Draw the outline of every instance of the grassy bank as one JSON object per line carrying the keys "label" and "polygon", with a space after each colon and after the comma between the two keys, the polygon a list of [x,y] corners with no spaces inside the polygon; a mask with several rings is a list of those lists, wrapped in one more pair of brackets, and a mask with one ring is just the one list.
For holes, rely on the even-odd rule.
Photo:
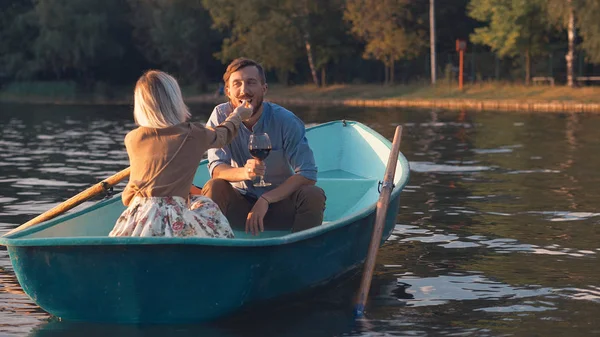
{"label": "grassy bank", "polygon": [[324,99],[400,100],[423,99],[439,100],[444,99],[487,100],[506,100],[526,102],[550,102],[555,101],[585,103],[600,103],[600,86],[592,87],[570,88],[563,86],[530,86],[496,83],[481,83],[483,84],[465,85],[462,91],[458,90],[457,85],[439,84],[435,86],[423,85],[398,85],[394,86],[372,85],[333,85],[323,88],[308,85],[288,87],[280,86],[270,86],[269,96],[283,98]]}
{"label": "grassy bank", "polygon": [[[435,86],[425,85],[404,85],[386,86],[374,84],[362,85],[332,85],[322,88],[310,85],[284,86],[275,84],[270,86],[267,99],[285,104],[337,105],[385,107],[420,107],[427,108],[434,107],[463,109],[546,111],[571,111],[600,112],[600,86],[592,87],[569,88],[564,86],[528,86],[498,83],[487,83],[466,85],[462,91],[458,90],[457,86],[441,83]],[[72,84],[50,84],[30,83],[26,84],[11,84],[0,91],[0,101],[7,101],[31,103],[68,104],[128,104],[132,102],[130,86],[117,88],[99,84],[90,92],[81,92]],[[213,93],[200,93],[192,88],[183,88],[184,94],[188,102],[200,102],[215,103],[223,101],[224,97],[215,97]]]}
{"label": "grassy bank", "polygon": [[128,102],[131,96],[129,92],[132,89],[121,86],[113,86],[100,82],[96,83],[90,88],[83,88],[72,81],[57,81],[53,82],[35,81],[28,81],[26,82],[15,82],[4,85],[0,91],[0,101],[7,102],[29,103],[36,104],[119,104]]}
{"label": "grassy bank", "polygon": [[[440,84],[436,86],[424,85],[399,85],[393,86],[371,85],[333,85],[322,88],[308,85],[287,87],[275,85],[270,87],[267,99],[284,104],[334,105],[343,106],[374,107],[406,107],[516,111],[541,111],[600,112],[600,87],[569,88],[562,86],[530,86],[496,83],[485,83],[473,85],[466,85],[462,91],[455,86],[450,86],[446,84]],[[190,101],[217,101],[223,98],[216,99],[211,95],[197,95],[189,98]]]}
{"label": "grassy bank", "polygon": [[[15,82],[4,85],[0,90],[0,102],[30,103],[33,104],[95,104],[99,105],[132,104],[133,100],[133,92],[134,84],[130,85],[112,85],[101,82],[97,82],[92,86],[88,88],[84,88],[73,81],[57,81],[53,82],[33,81]],[[198,89],[194,87],[181,87],[185,97],[190,97],[196,95],[204,95],[203,93],[199,93]]]}

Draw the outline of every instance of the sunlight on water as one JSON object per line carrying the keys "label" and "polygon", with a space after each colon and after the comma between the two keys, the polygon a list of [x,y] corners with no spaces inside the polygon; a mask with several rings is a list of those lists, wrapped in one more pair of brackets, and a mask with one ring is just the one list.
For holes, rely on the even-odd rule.
{"label": "sunlight on water", "polygon": [[600,213],[584,212],[572,212],[564,211],[542,212],[532,212],[527,213],[533,214],[537,214],[545,216],[549,221],[557,222],[568,221],[575,221],[586,220],[595,217],[599,217]]}
{"label": "sunlight on water", "polygon": [[452,165],[444,165],[425,162],[417,162],[411,161],[410,163],[411,171],[422,173],[433,172],[443,172],[456,173],[473,172],[490,170],[490,167],[480,166],[472,166],[464,165],[466,166]]}
{"label": "sunlight on water", "polygon": [[557,170],[545,169],[540,169],[536,170],[516,170],[507,172],[507,174],[522,174],[541,173],[559,173],[561,172]]}
{"label": "sunlight on water", "polygon": [[497,149],[476,149],[472,150],[474,153],[479,154],[491,154],[508,153],[512,153],[514,149],[510,148],[499,148]]}
{"label": "sunlight on water", "polygon": [[589,289],[571,288],[562,289],[563,295],[567,296],[573,299],[582,300],[594,301],[595,302],[600,303],[600,286],[591,286],[590,284]]}
{"label": "sunlight on water", "polygon": [[555,308],[545,306],[541,305],[540,306],[528,305],[511,305],[513,306],[499,307],[501,306],[476,309],[476,311],[497,312],[503,313],[518,312],[535,312],[551,310],[555,310]]}
{"label": "sunlight on water", "polygon": [[404,242],[417,241],[430,244],[435,243],[442,247],[450,249],[479,247],[483,246],[493,250],[498,253],[521,252],[525,252],[533,254],[560,255],[566,255],[575,257],[592,256],[597,253],[590,250],[580,250],[572,248],[561,247],[558,245],[551,245],[543,247],[539,247],[535,245],[517,242],[519,240],[504,238],[490,239],[480,236],[471,236],[462,238],[454,234],[445,234],[435,233],[431,231],[414,226],[404,225],[396,225],[392,236],[388,240],[399,240]]}
{"label": "sunlight on water", "polygon": [[405,287],[405,292],[415,299],[406,300],[408,306],[423,306],[440,305],[455,300],[496,300],[509,297],[513,299],[517,298],[536,297],[551,294],[552,290],[548,288],[538,288],[522,289],[490,280],[481,275],[449,276],[442,276],[434,278],[419,278],[408,275],[397,279],[398,287]]}

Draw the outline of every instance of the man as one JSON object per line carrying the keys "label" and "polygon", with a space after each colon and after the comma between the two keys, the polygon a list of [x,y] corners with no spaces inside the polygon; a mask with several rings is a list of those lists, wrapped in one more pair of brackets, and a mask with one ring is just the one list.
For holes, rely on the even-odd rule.
{"label": "man", "polygon": [[[221,123],[244,99],[253,107],[252,117],[244,122],[232,143],[221,149],[212,149],[208,151],[209,169],[212,179],[207,182],[202,189],[202,194],[209,197],[217,203],[230,222],[233,228],[242,229],[255,235],[266,229],[290,229],[295,232],[321,225],[326,199],[323,190],[316,186],[317,174],[313,153],[306,140],[304,123],[291,112],[280,106],[263,100],[268,88],[262,66],[253,60],[242,58],[230,62],[224,75],[224,92],[230,102],[217,105],[206,125],[212,127]],[[273,148],[264,162],[253,159],[248,150],[249,135],[253,133],[268,133]],[[254,186],[263,175],[266,182],[273,183],[268,187],[260,187]]]}

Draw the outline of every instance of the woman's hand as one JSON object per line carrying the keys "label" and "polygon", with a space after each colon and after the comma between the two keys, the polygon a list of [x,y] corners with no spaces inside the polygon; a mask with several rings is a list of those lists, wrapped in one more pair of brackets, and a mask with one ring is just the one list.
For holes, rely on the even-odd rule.
{"label": "woman's hand", "polygon": [[251,104],[250,104],[245,100],[243,100],[241,105],[234,109],[233,113],[238,115],[241,119],[243,121],[248,119],[252,116],[253,110],[253,108]]}

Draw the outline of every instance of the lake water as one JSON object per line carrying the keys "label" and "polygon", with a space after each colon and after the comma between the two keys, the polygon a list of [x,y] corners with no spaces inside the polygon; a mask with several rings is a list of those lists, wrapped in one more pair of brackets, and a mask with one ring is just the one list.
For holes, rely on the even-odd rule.
{"label": "lake water", "polygon": [[[315,293],[308,298],[259,310],[212,324],[167,326],[127,326],[68,323],[52,318],[32,302],[21,290],[4,247],[0,247],[0,336],[167,336],[416,336],[435,335],[458,336],[587,336],[600,333],[600,173],[600,115],[453,111],[433,110],[292,107],[308,126],[336,119],[358,120],[391,139],[396,125],[404,125],[401,150],[411,163],[411,178],[401,197],[402,204],[393,235],[380,251],[366,316],[358,321],[352,318],[352,297],[358,286],[359,275]],[[124,136],[133,126],[131,110],[128,106],[54,106],[1,104],[0,114],[0,233],[15,227],[129,165],[122,142]],[[212,107],[204,105],[191,105],[195,120],[206,120]]]}

